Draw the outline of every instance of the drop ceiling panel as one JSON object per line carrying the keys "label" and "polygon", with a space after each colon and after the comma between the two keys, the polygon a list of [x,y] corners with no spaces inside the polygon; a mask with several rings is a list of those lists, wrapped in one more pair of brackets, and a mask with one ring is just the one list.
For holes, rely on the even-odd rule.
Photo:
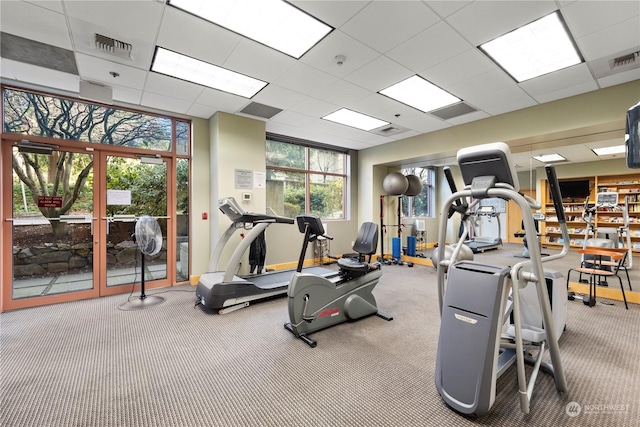
{"label": "drop ceiling panel", "polygon": [[[586,60],[591,60],[607,55],[612,52],[620,51],[636,47],[640,48],[640,16],[636,17],[588,35],[577,39],[576,41],[582,53]],[[611,46],[616,46],[615,51]]]}
{"label": "drop ceiling panel", "polygon": [[450,87],[461,83],[467,80],[491,71],[495,70],[495,65],[483,54],[479,50],[472,48],[448,60],[422,71],[420,74],[433,83],[442,87]]}
{"label": "drop ceiling panel", "polygon": [[337,78],[329,74],[302,63],[298,62],[274,82],[279,85],[289,89],[295,91],[308,95],[313,96],[322,92],[326,87],[335,82]]}
{"label": "drop ceiling panel", "polygon": [[275,84],[269,84],[251,99],[251,100],[264,104],[283,109],[289,109],[301,103],[308,98],[308,96],[285,88]]}
{"label": "drop ceiling panel", "polygon": [[[335,30],[320,42],[309,52],[301,58],[301,62],[328,73],[339,77],[343,77],[355,71],[379,56],[379,53],[362,43],[356,40],[339,30]],[[343,65],[338,65],[335,57],[338,55],[343,55],[345,58]]]}
{"label": "drop ceiling panel", "polygon": [[419,33],[428,27],[436,23],[439,19],[424,3],[416,1],[406,2],[400,8],[394,1],[380,1],[369,3],[365,8],[341,27],[342,31],[359,40],[366,40],[366,44],[380,53],[384,53]]}
{"label": "drop ceiling panel", "polygon": [[192,102],[182,100],[166,96],[145,91],[142,97],[141,103],[145,106],[166,111],[175,111],[182,114],[186,114],[192,104]]}
{"label": "drop ceiling panel", "polygon": [[307,97],[304,101],[297,105],[291,108],[291,112],[292,111],[308,115],[309,116],[320,118],[337,110],[340,109],[340,106],[324,101],[315,98]]}
{"label": "drop ceiling panel", "polygon": [[346,80],[369,90],[376,92],[386,88],[407,78],[414,74],[408,69],[393,61],[385,56],[379,56],[366,65],[345,77]]}
{"label": "drop ceiling panel", "polygon": [[290,3],[334,28],[338,28],[350,19],[369,3],[369,1],[360,1],[356,0],[344,1],[308,0],[295,0]]}
{"label": "drop ceiling panel", "polygon": [[8,67],[10,74],[19,82],[42,86],[45,90],[57,93],[70,94],[79,92],[79,79],[77,75],[62,72],[19,62],[3,59],[2,63],[3,69],[3,77],[5,74],[4,68]]}
{"label": "drop ceiling panel", "polygon": [[144,88],[145,92],[163,95],[172,98],[178,99],[192,103],[196,101],[204,90],[206,87],[153,72],[149,72]]}
{"label": "drop ceiling panel", "polygon": [[50,10],[21,1],[0,1],[0,28],[5,32],[55,46],[67,49],[72,49],[72,45],[67,26],[65,16]]}
{"label": "drop ceiling panel", "polygon": [[519,87],[516,84],[493,92],[472,96],[464,98],[474,106],[486,112],[491,115],[497,115],[516,110],[537,105],[537,102]]}
{"label": "drop ceiling panel", "polygon": [[[593,79],[587,65],[583,63],[548,74],[522,82],[518,85],[530,95],[535,98],[556,93],[571,93],[571,88],[581,86],[585,83],[589,84],[584,88],[584,92],[598,89]],[[571,95],[566,95],[562,97],[573,96]]]}
{"label": "drop ceiling panel", "polygon": [[449,90],[452,94],[464,100],[472,101],[479,96],[492,93],[510,87],[516,87],[516,84],[503,70],[493,70],[466,80],[456,85],[450,87]]}
{"label": "drop ceiling panel", "polygon": [[636,17],[640,14],[640,4],[636,1],[576,1],[566,5],[563,9],[563,15],[571,31],[575,38],[580,38],[607,28],[630,19]]}
{"label": "drop ceiling panel", "polygon": [[157,45],[212,64],[220,66],[231,54],[240,41],[241,36],[224,29],[180,10],[167,6],[157,38]]}
{"label": "drop ceiling panel", "polygon": [[238,111],[250,102],[250,100],[239,96],[209,88],[205,88],[197,99],[196,98],[195,104],[214,107],[221,111],[230,112],[234,112]]}
{"label": "drop ceiling panel", "polygon": [[[445,22],[439,22],[388,52],[386,55],[402,65],[416,72],[426,69],[462,53],[474,47],[462,37]],[[435,40],[439,41],[436,43],[432,42]]]}
{"label": "drop ceiling panel", "polygon": [[136,105],[140,105],[142,98],[143,91],[138,89],[120,86],[113,86],[113,96],[114,104],[124,103],[128,108],[135,107]]}
{"label": "drop ceiling panel", "polygon": [[237,45],[233,46],[228,57],[223,64],[225,68],[268,82],[274,81],[281,76],[296,63],[295,59],[289,56],[254,41],[242,38]]}
{"label": "drop ceiling panel", "polygon": [[637,80],[640,80],[640,68],[636,68],[625,72],[612,75],[597,79],[597,82],[600,88],[612,86],[620,84]]}
{"label": "drop ceiling panel", "polygon": [[469,1],[450,1],[444,0],[442,1],[430,1],[427,3],[429,7],[437,13],[441,17],[446,17],[452,14],[473,2]]}
{"label": "drop ceiling panel", "polygon": [[[77,53],[76,58],[80,74],[84,80],[93,81],[115,86],[122,86],[137,89],[143,89],[148,73],[137,68],[111,62],[97,57],[86,55],[81,53]],[[115,79],[109,72],[115,72],[120,75]]]}
{"label": "drop ceiling panel", "polygon": [[370,92],[349,82],[342,80],[338,80],[324,89],[316,98],[338,105],[346,105],[364,98],[368,96]]}

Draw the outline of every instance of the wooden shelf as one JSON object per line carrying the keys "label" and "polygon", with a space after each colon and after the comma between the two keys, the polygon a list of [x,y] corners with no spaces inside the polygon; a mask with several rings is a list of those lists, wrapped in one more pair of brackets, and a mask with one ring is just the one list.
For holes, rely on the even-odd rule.
{"label": "wooden shelf", "polygon": [[[562,181],[583,180],[589,180],[590,186],[594,189],[587,203],[589,207],[594,207],[596,193],[605,192],[613,192],[618,193],[618,204],[624,206],[626,198],[628,207],[629,221],[629,231],[634,254],[640,254],[640,174],[633,174],[584,177],[569,179]],[[581,248],[584,241],[584,228],[586,224],[581,217],[586,201],[579,202],[574,199],[563,201],[569,234],[572,248]],[[562,246],[562,239],[553,204],[549,197],[548,183],[543,180],[544,208],[547,219],[541,223],[541,230],[546,230],[542,242],[543,246]],[[615,228],[622,227],[622,211],[598,210],[594,216],[594,223],[600,228]]]}

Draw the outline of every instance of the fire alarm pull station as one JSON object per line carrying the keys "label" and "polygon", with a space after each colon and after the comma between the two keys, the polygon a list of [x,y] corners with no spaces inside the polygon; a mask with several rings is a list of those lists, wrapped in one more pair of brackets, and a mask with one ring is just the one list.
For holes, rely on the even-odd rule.
{"label": "fire alarm pull station", "polygon": [[203,212],[202,214],[202,218],[203,220],[207,220],[208,219],[208,215],[207,212]]}

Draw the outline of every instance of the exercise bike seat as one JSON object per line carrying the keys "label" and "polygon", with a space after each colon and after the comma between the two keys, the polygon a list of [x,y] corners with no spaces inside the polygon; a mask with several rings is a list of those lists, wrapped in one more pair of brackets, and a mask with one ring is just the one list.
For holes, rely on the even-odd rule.
{"label": "exercise bike seat", "polygon": [[[376,252],[378,239],[378,228],[377,224],[370,222],[364,222],[361,226],[354,242],[353,248],[358,254],[358,259],[350,258],[342,258],[338,260],[338,265],[342,272],[348,273],[363,274],[373,270],[381,268],[379,263],[370,263],[371,256]],[[365,257],[369,258],[365,262]]]}

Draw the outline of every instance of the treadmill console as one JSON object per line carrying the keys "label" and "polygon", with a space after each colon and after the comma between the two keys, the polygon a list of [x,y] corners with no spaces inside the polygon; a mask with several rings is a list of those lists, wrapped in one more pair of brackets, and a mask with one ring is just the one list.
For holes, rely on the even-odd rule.
{"label": "treadmill console", "polygon": [[618,192],[603,192],[597,194],[596,199],[596,206],[610,206],[610,207],[618,205]]}

